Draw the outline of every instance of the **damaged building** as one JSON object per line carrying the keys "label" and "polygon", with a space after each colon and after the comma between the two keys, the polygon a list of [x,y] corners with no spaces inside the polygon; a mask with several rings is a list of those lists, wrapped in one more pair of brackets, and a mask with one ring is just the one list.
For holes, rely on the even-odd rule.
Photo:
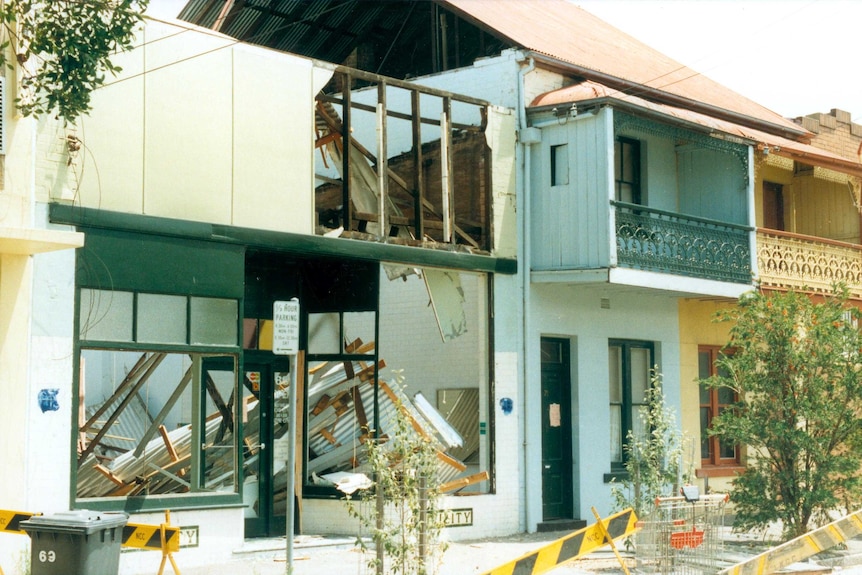
{"label": "damaged building", "polygon": [[[114,57],[122,72],[93,93],[92,112],[75,126],[4,115],[4,192],[10,197],[0,231],[0,320],[7,336],[0,351],[0,400],[9,411],[0,450],[6,506],[39,513],[76,508],[128,512],[135,522],[160,523],[166,510],[182,529],[184,566],[224,560],[248,538],[284,536],[292,497],[296,532],[341,535],[353,527],[337,484],[366,471],[362,447],[371,434],[388,434],[400,405],[406,410],[416,433],[435,442],[444,507],[454,514],[445,536],[466,539],[578,526],[613,507],[611,485],[624,475],[626,433],[634,428],[653,366],[661,368],[666,396],[696,438],[706,439],[709,408],[694,381],[722,342],[707,317],[764,279],[755,246],[778,233],[760,234],[764,175],[797,186],[802,158],[828,174],[836,199],[850,185],[858,199],[859,164],[810,145],[812,133],[658,53],[565,0],[534,2],[496,0],[251,2],[191,0],[175,21],[145,19],[133,48]],[[720,450],[705,440],[691,462],[703,487],[725,480],[745,462],[742,449]],[[297,361],[274,351],[275,305],[295,299],[300,305]],[[147,572],[154,564],[150,552],[123,553],[121,573]],[[0,566],[9,575],[26,542],[0,539]],[[297,430],[297,468],[287,468],[291,424]],[[858,223],[838,236],[859,242]],[[818,188],[814,168],[804,190]],[[669,74],[663,88],[651,81]]]}

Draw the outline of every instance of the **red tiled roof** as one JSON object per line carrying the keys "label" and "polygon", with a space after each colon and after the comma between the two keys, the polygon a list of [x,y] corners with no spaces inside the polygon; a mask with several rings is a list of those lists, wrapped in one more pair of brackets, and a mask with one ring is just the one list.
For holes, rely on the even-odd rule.
{"label": "red tiled roof", "polygon": [[[664,93],[707,105],[755,120],[757,124],[765,123],[776,127],[779,132],[805,137],[809,133],[793,122],[674,60],[621,31],[567,0],[443,0],[442,2],[478,24],[486,27],[505,37],[512,43],[526,49],[587,70],[658,90]],[[611,85],[606,79],[596,77],[588,79],[595,79]]]}

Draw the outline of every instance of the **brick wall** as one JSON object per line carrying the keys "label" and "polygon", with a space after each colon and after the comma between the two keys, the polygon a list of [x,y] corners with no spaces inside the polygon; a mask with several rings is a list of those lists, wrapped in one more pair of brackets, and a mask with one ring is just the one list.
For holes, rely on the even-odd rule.
{"label": "brick wall", "polygon": [[854,160],[859,160],[862,143],[862,125],[851,122],[851,113],[838,109],[833,109],[828,113],[816,113],[794,119],[795,123],[815,134],[811,144],[817,147]]}

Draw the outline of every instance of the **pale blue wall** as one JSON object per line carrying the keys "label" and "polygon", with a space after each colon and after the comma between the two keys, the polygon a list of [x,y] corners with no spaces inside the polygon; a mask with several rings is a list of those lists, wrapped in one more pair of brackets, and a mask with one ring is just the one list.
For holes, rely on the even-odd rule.
{"label": "pale blue wall", "polygon": [[[566,337],[571,339],[573,364],[572,385],[573,445],[576,512],[583,520],[592,518],[591,507],[595,506],[602,516],[612,511],[611,485],[604,482],[604,475],[610,472],[610,420],[608,386],[608,340],[612,338],[650,341],[655,343],[656,359],[660,366],[667,403],[676,413],[676,422],[680,425],[679,336],[676,298],[657,295],[646,290],[615,291],[613,286],[581,286],[550,284],[533,284],[530,310],[531,318],[528,345],[528,365],[532,366],[526,392],[540,406],[539,343],[542,336]],[[528,484],[541,485],[541,424],[537,421],[527,424],[528,463]],[[527,506],[534,509],[541,504],[541,489],[530,495],[535,499]],[[602,309],[602,297],[609,301],[610,309]]]}

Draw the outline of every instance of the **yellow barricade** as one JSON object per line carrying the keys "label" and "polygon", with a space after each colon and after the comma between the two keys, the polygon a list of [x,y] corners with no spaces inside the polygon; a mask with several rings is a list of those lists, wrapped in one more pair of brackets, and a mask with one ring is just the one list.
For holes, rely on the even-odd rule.
{"label": "yellow barricade", "polygon": [[720,571],[720,575],[764,575],[773,573],[791,564],[805,559],[820,552],[862,535],[862,510],[858,510],[826,525],[786,542],[758,555],[740,563]]}
{"label": "yellow barricade", "polygon": [[481,575],[539,575],[557,567],[564,563],[587,554],[605,545],[612,544],[614,540],[633,534],[636,530],[637,517],[632,509],[627,509],[580,530],[574,532],[534,551],[528,553],[517,559],[486,572]]}
{"label": "yellow barricade", "polygon": [[25,521],[37,514],[33,513],[7,510],[0,510],[0,533],[9,533],[25,535],[25,531],[21,530],[19,525],[21,521]]}
{"label": "yellow barricade", "polygon": [[180,539],[179,528],[175,527],[164,526],[165,536],[165,544],[163,548],[162,543],[162,526],[156,525],[139,524],[127,523],[123,530],[122,546],[153,550],[162,550],[168,552],[178,552]]}

